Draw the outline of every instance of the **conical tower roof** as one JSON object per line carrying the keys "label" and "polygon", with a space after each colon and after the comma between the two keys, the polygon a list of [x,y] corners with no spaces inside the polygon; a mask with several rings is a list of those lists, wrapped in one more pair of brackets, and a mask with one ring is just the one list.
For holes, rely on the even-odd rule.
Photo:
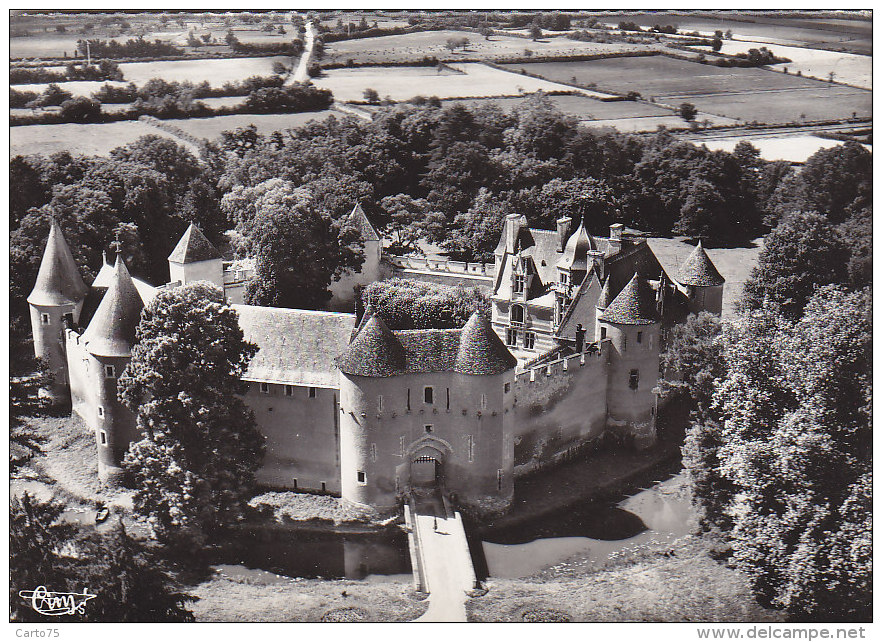
{"label": "conical tower roof", "polygon": [[596,306],[599,309],[606,309],[612,301],[612,297],[610,287],[610,279],[608,275],[603,284]]}
{"label": "conical tower roof", "polygon": [[655,294],[648,282],[640,277],[635,273],[631,280],[622,290],[600,316],[600,320],[605,322],[630,325],[646,325],[656,323],[658,315],[655,305]]}
{"label": "conical tower roof", "polygon": [[135,333],[143,306],[143,302],[123,261],[118,256],[114,268],[114,273],[108,288],[82,337],[87,350],[95,356],[114,357],[129,357],[135,341]]}
{"label": "conical tower roof", "polygon": [[49,234],[35,285],[27,300],[31,305],[46,306],[54,306],[80,303],[85,297],[89,290],[83,281],[69,248],[57,223],[52,221]]}
{"label": "conical tower roof", "polygon": [[682,285],[701,286],[718,286],[724,284],[725,280],[720,274],[708,256],[699,240],[698,244],[688,257],[681,267],[678,280]]}
{"label": "conical tower roof", "polygon": [[195,225],[191,223],[182,237],[168,258],[169,261],[182,264],[186,264],[209,260],[222,258],[221,254]]}
{"label": "conical tower roof", "polygon": [[580,222],[579,227],[568,239],[562,256],[556,266],[573,270],[588,270],[588,251],[597,249],[596,243],[591,235],[585,230],[583,222]]}
{"label": "conical tower roof", "polygon": [[343,354],[336,359],[336,363],[339,369],[346,374],[371,377],[385,377],[394,376],[405,369],[405,359],[403,347],[379,316],[373,314],[363,326]]}
{"label": "conical tower roof", "polygon": [[453,371],[463,374],[476,375],[488,375],[499,374],[517,366],[517,359],[513,356],[493,330],[486,316],[479,311],[475,311],[462,329],[459,343],[459,347]]}

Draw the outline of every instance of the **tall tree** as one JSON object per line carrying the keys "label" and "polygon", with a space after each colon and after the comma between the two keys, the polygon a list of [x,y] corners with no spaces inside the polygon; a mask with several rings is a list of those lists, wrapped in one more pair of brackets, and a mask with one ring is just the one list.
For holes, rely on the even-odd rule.
{"label": "tall tree", "polygon": [[147,518],[153,530],[162,540],[194,540],[215,535],[218,530],[241,519],[264,451],[263,437],[257,429],[252,413],[241,398],[247,387],[240,379],[257,348],[244,340],[236,311],[226,304],[221,290],[202,281],[175,289],[160,291],[142,313],[131,361],[117,383],[120,401],[137,414],[137,423],[145,439],[131,445],[124,464],[135,485],[135,511]]}

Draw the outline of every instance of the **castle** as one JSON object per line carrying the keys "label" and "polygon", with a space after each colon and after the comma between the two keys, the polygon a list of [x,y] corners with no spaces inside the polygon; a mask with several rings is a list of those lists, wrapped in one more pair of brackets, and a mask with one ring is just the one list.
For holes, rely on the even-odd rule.
{"label": "castle", "polygon": [[72,409],[96,434],[99,476],[110,484],[120,481],[122,460],[131,442],[140,439],[134,414],[117,401],[117,380],[129,362],[141,311],[160,290],[204,280],[219,286],[238,313],[245,338],[259,347],[242,379],[249,384],[245,399],[266,439],[266,455],[256,480],[265,487],[336,494],[353,505],[382,513],[395,511],[403,495],[418,487],[440,486],[461,504],[486,513],[502,513],[511,502],[516,477],[549,465],[608,434],[642,448],[656,440],[657,384],[661,333],[693,311],[721,312],[724,281],[699,243],[672,281],[644,239],[625,234],[621,225],[613,225],[608,238],[596,238],[564,217],[552,231],[529,228],[524,216],[508,216],[495,255],[495,265],[425,263],[417,270],[383,254],[381,240],[358,205],[352,212],[365,240],[365,266],[334,285],[331,307],[352,309],[355,286],[396,275],[445,283],[483,284],[492,304],[491,319],[476,311],[461,329],[392,331],[371,308],[361,315],[242,305],[242,292],[250,270],[248,264],[225,264],[220,252],[192,224],[169,257],[170,283],[155,287],[131,276],[121,258],[105,262],[91,286],[86,287],[58,225],[53,222],[29,304],[36,355],[46,361],[55,378],[50,397],[59,402],[70,401]]}

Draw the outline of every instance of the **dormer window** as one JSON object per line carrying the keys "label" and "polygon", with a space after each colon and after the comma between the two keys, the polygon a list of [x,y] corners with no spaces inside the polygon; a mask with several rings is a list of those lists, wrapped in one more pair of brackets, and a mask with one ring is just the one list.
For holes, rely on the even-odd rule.
{"label": "dormer window", "polygon": [[523,324],[525,321],[525,311],[523,305],[512,305],[510,312],[510,321],[513,323]]}
{"label": "dormer window", "polygon": [[513,293],[518,294],[523,294],[525,290],[525,284],[526,280],[525,275],[521,274],[515,274],[513,281]]}
{"label": "dormer window", "polygon": [[560,284],[563,285],[568,285],[569,283],[569,276],[568,272],[560,271]]}

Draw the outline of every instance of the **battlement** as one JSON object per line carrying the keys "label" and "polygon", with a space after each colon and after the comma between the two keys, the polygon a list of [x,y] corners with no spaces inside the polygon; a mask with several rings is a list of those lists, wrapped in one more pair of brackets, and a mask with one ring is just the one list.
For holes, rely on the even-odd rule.
{"label": "battlement", "polygon": [[384,255],[384,259],[394,267],[405,270],[412,270],[434,272],[445,274],[457,274],[481,277],[495,278],[496,273],[496,263],[477,263],[463,262],[446,259],[438,259],[427,257],[398,256]]}
{"label": "battlement", "polygon": [[547,362],[532,365],[528,362],[523,371],[516,374],[515,380],[517,384],[528,384],[571,371],[581,367],[605,360],[608,356],[610,342],[608,338],[588,345],[597,346],[595,350],[554,358]]}

